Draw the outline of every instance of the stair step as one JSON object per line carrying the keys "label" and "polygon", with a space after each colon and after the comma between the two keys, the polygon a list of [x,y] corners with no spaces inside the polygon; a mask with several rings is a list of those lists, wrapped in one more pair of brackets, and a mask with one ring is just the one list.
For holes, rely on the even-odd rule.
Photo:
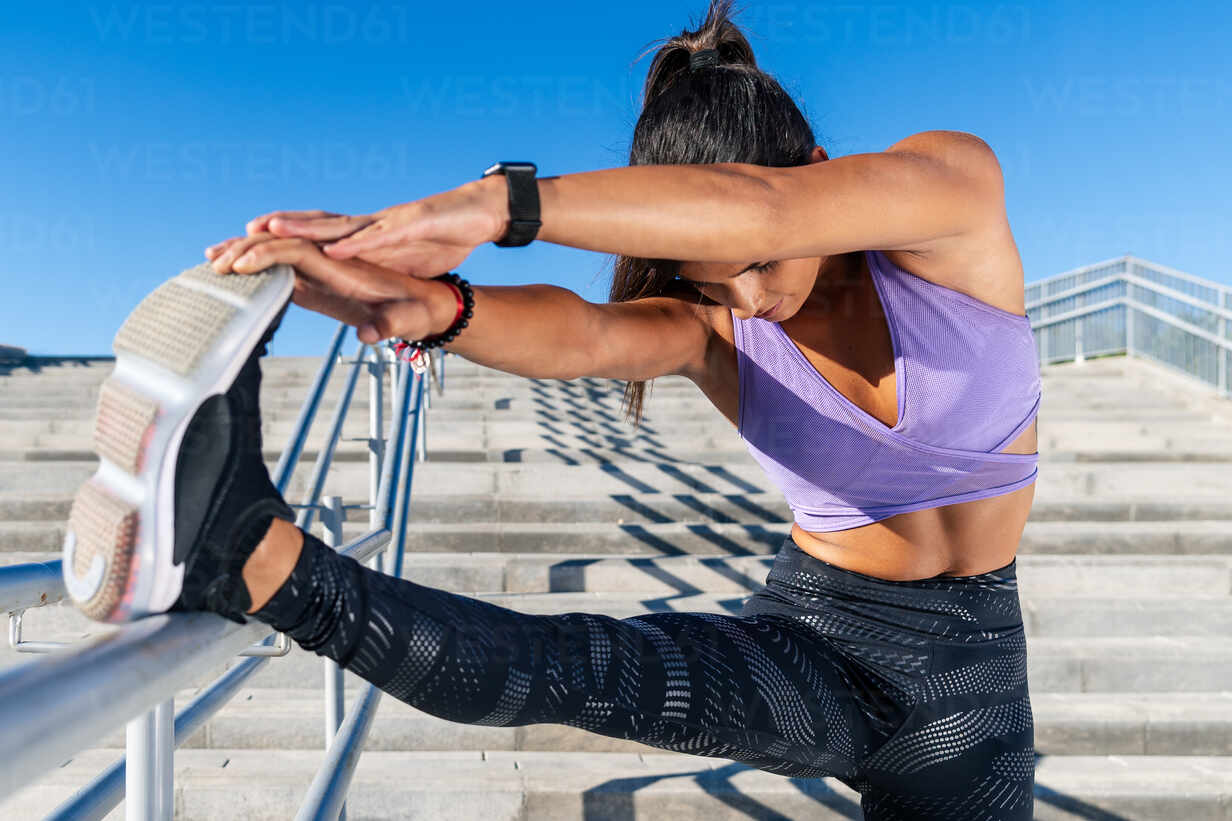
{"label": "stair step", "polygon": [[[348,797],[349,818],[438,818],[510,821],[599,818],[731,821],[761,818],[859,819],[859,795],[835,779],[791,779],[723,759],[662,752],[628,753],[567,753],[493,750],[467,751],[365,752],[360,758]],[[1040,820],[1119,817],[1142,819],[1226,819],[1232,784],[1232,757],[1194,756],[1094,756],[1044,756],[1036,765],[1035,818]],[[297,808],[322,759],[320,750],[280,751],[276,769],[262,750],[181,750],[175,756],[175,804],[179,821],[226,818],[285,819]],[[113,750],[88,750],[49,773],[0,807],[7,817],[34,818],[45,814],[116,757]],[[122,808],[107,818],[122,818]]]}
{"label": "stair step", "polygon": [[[1232,691],[1176,693],[1031,693],[1037,752],[1046,755],[1154,755],[1187,756],[1232,755]],[[642,752],[647,747],[639,742],[605,736],[564,725],[541,724],[507,727],[462,724],[433,716],[389,696],[382,700],[365,749],[375,751],[422,750],[527,750],[569,752]],[[320,690],[249,687],[238,693],[180,748],[310,749],[323,744],[321,722],[324,700]],[[126,735],[121,727],[99,742],[98,747],[123,749]],[[348,674],[346,694],[348,709],[362,691],[360,680]],[[186,704],[196,692],[177,693],[176,705]]]}
{"label": "stair step", "polygon": [[[1034,634],[1028,628],[1028,675],[1032,693],[1053,692],[1196,692],[1225,690],[1232,679],[1232,638],[1219,635],[1058,636]],[[292,687],[320,679],[320,658],[294,646],[287,656],[274,660],[253,678],[254,686],[269,687]],[[64,604],[27,611],[24,637],[32,640],[76,642],[88,635],[102,635],[113,628],[89,623],[61,631],[40,626],[40,617],[49,628],[56,627],[56,618],[72,619],[76,615],[62,610],[61,617],[54,612]],[[635,615],[653,609],[641,604],[623,611],[624,603],[602,601],[596,596],[574,612],[610,612],[614,615]],[[34,661],[34,657],[5,647],[0,648],[0,670]],[[737,605],[707,610],[698,601],[694,612],[718,612],[736,616]],[[221,672],[221,668],[192,682],[192,686],[202,686]],[[570,612],[559,608],[543,608],[548,612]]]}
{"label": "stair step", "polygon": [[[476,591],[482,593],[635,593],[649,598],[699,591],[715,594],[743,594],[761,587],[775,558],[772,554],[745,556],[670,556],[636,557],[589,554],[423,552],[404,555],[403,576],[420,584],[455,591]],[[1015,561],[1023,600],[1041,596],[1080,598],[1096,593],[1105,598],[1221,597],[1232,593],[1232,557],[1219,555],[1022,554]],[[0,553],[0,566],[60,560],[61,550],[49,551]]]}
{"label": "stair step", "polygon": [[[412,521],[407,528],[406,550],[413,552],[480,552],[603,553],[647,556],[662,555],[762,555],[776,552],[790,530],[783,522],[742,523],[698,522],[635,523],[592,522],[548,524],[512,522],[469,521],[442,523]],[[1019,545],[1020,554],[1232,554],[1232,532],[1223,521],[1168,522],[1028,522]],[[54,551],[63,545],[65,522],[0,522],[0,552]],[[369,531],[365,513],[361,519],[344,525],[344,539],[352,539]]]}
{"label": "stair step", "polygon": [[[779,494],[753,500],[745,493],[683,494],[643,493],[611,494],[605,497],[558,499],[506,494],[459,494],[451,496],[430,496],[426,492],[414,494],[412,518],[416,523],[443,523],[465,521],[560,523],[601,521],[618,523],[762,521],[768,524],[789,524],[792,516],[785,499]],[[1215,497],[1204,501],[1037,499],[1032,506],[1029,522],[1151,522],[1232,520],[1232,503]],[[66,521],[72,502],[70,494],[16,492],[0,495],[0,521]]]}

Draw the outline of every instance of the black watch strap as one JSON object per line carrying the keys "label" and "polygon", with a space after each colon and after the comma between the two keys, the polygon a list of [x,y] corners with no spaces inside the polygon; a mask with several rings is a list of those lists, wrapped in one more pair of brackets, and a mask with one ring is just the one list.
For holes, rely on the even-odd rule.
{"label": "black watch strap", "polygon": [[541,226],[539,192],[536,178],[537,166],[530,162],[498,162],[483,172],[482,177],[503,173],[507,179],[510,222],[505,236],[495,241],[496,245],[504,247],[524,246],[534,240]]}

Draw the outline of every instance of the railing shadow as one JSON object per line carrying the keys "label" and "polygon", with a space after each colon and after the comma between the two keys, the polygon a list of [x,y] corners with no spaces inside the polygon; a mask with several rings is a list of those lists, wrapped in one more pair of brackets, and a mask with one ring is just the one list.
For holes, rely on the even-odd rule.
{"label": "railing shadow", "polygon": [[[701,769],[697,771],[612,779],[586,790],[582,795],[583,802],[582,817],[586,821],[634,821],[638,816],[635,800],[637,790],[673,779],[688,779],[702,788],[709,797],[744,815],[753,821],[794,821],[790,816],[786,816],[736,788],[732,782],[732,776],[753,768],[734,762],[714,769]],[[803,795],[845,818],[858,820],[863,817],[858,805],[836,792],[822,779],[790,778],[790,782]]]}
{"label": "railing shadow", "polygon": [[[1105,810],[1089,803],[1055,790],[1039,783],[1037,778],[1034,791],[1036,801],[1045,803],[1076,817],[1093,821],[1132,821],[1128,817]],[[1037,753],[1034,762],[1037,770],[1040,762],[1047,756]]]}
{"label": "railing shadow", "polygon": [[98,363],[107,363],[114,362],[114,356],[93,355],[83,356],[56,356],[28,355],[21,357],[0,358],[0,376],[7,376],[23,370],[38,374],[49,368],[86,367]]}

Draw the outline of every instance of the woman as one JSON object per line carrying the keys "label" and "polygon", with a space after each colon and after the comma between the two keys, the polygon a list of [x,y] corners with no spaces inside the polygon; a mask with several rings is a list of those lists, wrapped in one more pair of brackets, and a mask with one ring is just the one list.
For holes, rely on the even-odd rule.
{"label": "woman", "polygon": [[[619,255],[609,304],[595,305],[554,286],[459,288],[434,278],[460,264],[477,245],[508,237],[511,209],[506,181],[497,175],[365,217],[283,211],[253,219],[246,234],[207,249],[214,271],[190,271],[174,293],[143,302],[117,336],[118,369],[99,405],[100,474],[78,494],[66,543],[65,573],[73,598],[97,619],[122,620],[165,609],[209,609],[239,621],[251,614],[425,712],[460,722],[505,726],[557,722],[672,750],[735,759],[788,777],[836,776],[860,792],[865,818],[1031,818],[1034,737],[1014,556],[1031,505],[1037,462],[1038,362],[1023,305],[1023,271],[1007,221],[997,158],[980,139],[954,131],[917,133],[882,152],[830,160],[793,102],[756,64],[747,41],[730,19],[730,0],[714,0],[702,25],[664,43],[654,58],[628,167],[538,180],[542,240]],[[792,506],[795,520],[766,582],[738,616],[663,612],[620,620],[584,612],[535,617],[374,572],[295,528],[260,459],[259,359],[291,295],[297,303],[353,323],[363,341],[449,338],[446,349],[490,367],[539,378],[611,377],[629,381],[628,410],[639,420],[644,382],[665,373],[688,376],[734,426]],[[158,392],[173,372],[194,400],[168,411]],[[231,314],[206,322],[201,298],[224,291]],[[139,480],[114,480],[113,463]]]}

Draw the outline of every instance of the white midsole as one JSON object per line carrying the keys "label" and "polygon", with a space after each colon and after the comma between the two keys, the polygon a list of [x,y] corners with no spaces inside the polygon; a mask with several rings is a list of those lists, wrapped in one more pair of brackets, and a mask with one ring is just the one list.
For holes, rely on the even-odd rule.
{"label": "white midsole", "polygon": [[132,602],[128,619],[168,610],[181,593],[185,566],[174,564],[174,486],[180,448],[188,424],[207,398],[227,391],[265,331],[291,295],[295,276],[289,265],[277,265],[268,280],[250,299],[241,298],[230,292],[213,289],[206,283],[181,277],[176,281],[233,305],[238,310],[201,356],[196,368],[185,378],[150,360],[126,351],[118,353],[113,378],[158,401],[160,410],[138,474],[133,476],[103,460],[95,478],[139,509],[139,528],[134,546],[128,600]]}

